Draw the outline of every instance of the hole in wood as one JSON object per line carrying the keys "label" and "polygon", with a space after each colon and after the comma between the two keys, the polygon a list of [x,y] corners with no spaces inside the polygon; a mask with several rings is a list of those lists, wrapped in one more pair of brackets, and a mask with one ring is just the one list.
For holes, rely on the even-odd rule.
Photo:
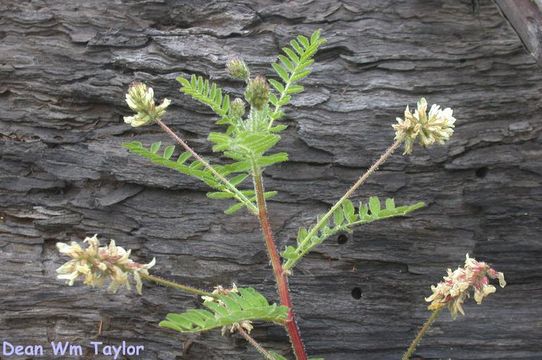
{"label": "hole in wood", "polygon": [[362,291],[360,287],[355,287],[351,290],[351,294],[354,299],[358,300],[360,299],[362,295]]}
{"label": "hole in wood", "polygon": [[348,236],[345,234],[339,234],[337,238],[338,245],[339,244],[341,245],[344,244],[348,241]]}
{"label": "hole in wood", "polygon": [[486,167],[481,167],[475,171],[475,175],[479,178],[483,178],[487,175],[488,171],[488,168]]}

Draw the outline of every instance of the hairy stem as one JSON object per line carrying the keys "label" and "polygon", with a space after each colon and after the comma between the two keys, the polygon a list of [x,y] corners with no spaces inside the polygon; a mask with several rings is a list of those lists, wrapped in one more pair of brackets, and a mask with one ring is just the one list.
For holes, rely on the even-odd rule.
{"label": "hairy stem", "polygon": [[268,254],[270,258],[276,281],[281,304],[288,307],[288,317],[286,323],[286,328],[297,360],[307,360],[308,358],[299,330],[295,317],[288,284],[287,274],[282,267],[281,260],[273,236],[272,230],[269,222],[264,194],[263,180],[260,168],[256,164],[252,164],[254,184],[259,212],[258,216],[264,237]]}
{"label": "hairy stem", "polygon": [[443,309],[444,308],[439,308],[441,309],[434,310],[430,316],[419,331],[417,335],[410,345],[405,353],[402,358],[402,360],[409,360],[425,334],[434,322],[438,317]]}
{"label": "hairy stem", "polygon": [[195,288],[185,285],[169,280],[164,279],[160,277],[152,275],[141,274],[141,278],[146,280],[151,281],[164,286],[177,289],[186,292],[197,295],[215,297],[215,295],[211,293]]}
{"label": "hairy stem", "polygon": [[269,360],[275,360],[275,359],[270,352],[269,352],[265,349],[253,338],[241,327],[240,326],[236,329],[242,337],[248,342],[265,358]]}
{"label": "hairy stem", "polygon": [[231,191],[235,194],[237,198],[247,206],[250,211],[256,215],[258,211],[257,207],[243,194],[222,175],[215,170],[211,165],[198,154],[182,139],[166,125],[159,119],[155,122],[172,138],[187,151],[206,168],[219,180]]}
{"label": "hairy stem", "polygon": [[[402,141],[396,140],[380,157],[348,190],[330,209],[309,232],[303,241],[308,241],[317,234],[320,229],[326,224],[327,224],[329,219],[333,214],[360,186],[364,184],[367,179],[391,156],[400,145]],[[295,260],[288,260],[284,265],[284,270],[291,270],[301,258],[301,257]]]}

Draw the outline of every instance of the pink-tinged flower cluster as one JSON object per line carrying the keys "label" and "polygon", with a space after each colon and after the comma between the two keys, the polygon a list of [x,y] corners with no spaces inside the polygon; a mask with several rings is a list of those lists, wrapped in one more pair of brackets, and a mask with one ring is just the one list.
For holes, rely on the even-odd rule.
{"label": "pink-tinged flower cluster", "polygon": [[433,294],[425,300],[432,303],[427,308],[433,311],[448,306],[453,319],[456,319],[458,313],[465,314],[462,306],[466,298],[470,296],[471,288],[474,292],[474,299],[479,305],[485,297],[495,292],[496,290],[495,286],[489,284],[489,279],[498,279],[500,286],[505,287],[506,283],[503,272],[498,272],[492,268],[487,263],[476,261],[467,254],[464,267],[459,267],[454,271],[448,268],[448,274],[442,279],[445,280],[431,287]]}
{"label": "pink-tinged flower cluster", "polygon": [[142,291],[142,284],[141,275],[148,275],[148,269],[155,265],[155,258],[148,264],[143,264],[137,263],[130,259],[131,250],[127,250],[116,245],[113,239],[108,246],[100,247],[100,243],[95,234],[93,237],[87,237],[83,242],[88,243],[88,247],[83,249],[78,243],[74,242],[68,244],[60,242],[56,244],[57,248],[59,252],[72,258],[72,259],[57,269],[58,278],[66,281],[69,286],[72,286],[79,277],[82,277],[84,284],[93,287],[102,287],[107,279],[110,279],[109,290],[115,292],[121,287],[131,288],[130,281],[130,275],[135,282],[137,291],[140,295]]}

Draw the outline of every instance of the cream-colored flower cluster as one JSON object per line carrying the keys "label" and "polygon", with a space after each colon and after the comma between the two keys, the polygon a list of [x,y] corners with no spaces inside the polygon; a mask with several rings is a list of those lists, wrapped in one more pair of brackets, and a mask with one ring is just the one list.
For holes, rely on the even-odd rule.
{"label": "cream-colored flower cluster", "polygon": [[[236,332],[239,328],[243,329],[249,333],[252,331],[253,327],[251,320],[244,320],[240,322],[232,324],[231,326],[224,326],[221,331],[222,335],[224,336],[228,330],[232,333]],[[235,283],[233,283],[231,288],[225,288],[220,285],[216,286],[212,292],[213,295],[227,295],[230,293],[239,293],[239,292]],[[221,306],[225,306],[224,302],[217,298],[210,296],[202,296],[202,298],[205,302],[209,301],[211,302],[215,302]]]}
{"label": "cream-colored flower cluster", "polygon": [[133,116],[128,116],[124,117],[124,122],[134,127],[138,127],[159,119],[165,114],[166,108],[170,105],[171,101],[167,98],[163,100],[161,104],[157,106],[155,104],[153,89],[149,87],[145,84],[140,82],[135,82],[130,87],[126,96],[126,101],[129,106],[136,114]]}
{"label": "cream-colored flower cluster", "polygon": [[470,290],[474,289],[474,299],[479,305],[484,298],[496,291],[495,286],[489,284],[489,279],[498,279],[500,286],[505,288],[506,284],[503,273],[496,271],[484,262],[479,262],[472,258],[467,254],[465,263],[463,268],[459,267],[454,271],[448,268],[448,275],[443,278],[445,280],[431,287],[433,294],[425,300],[432,303],[427,308],[433,311],[448,306],[453,319],[456,319],[458,313],[465,314],[462,306],[466,298],[470,296]]}
{"label": "cream-colored flower cluster", "polygon": [[148,275],[148,270],[155,265],[155,258],[148,264],[139,264],[130,259],[131,250],[126,250],[121,247],[116,245],[113,239],[108,246],[99,247],[101,246],[96,234],[92,237],[88,237],[83,241],[89,245],[83,249],[78,243],[74,242],[68,244],[60,242],[56,244],[57,248],[59,252],[72,258],[72,259],[57,269],[58,278],[66,281],[68,285],[72,286],[79,277],[82,277],[84,284],[94,287],[102,287],[108,278],[110,279],[109,290],[115,292],[121,287],[131,288],[129,276],[131,276],[135,282],[137,291],[140,295],[142,291],[142,284],[141,275]]}
{"label": "cream-colored flower cluster", "polygon": [[449,108],[441,109],[439,105],[433,104],[427,115],[427,102],[425,98],[421,98],[417,104],[417,108],[413,115],[410,111],[409,107],[407,106],[404,113],[404,119],[397,118],[397,124],[392,125],[396,133],[395,139],[404,142],[405,147],[404,154],[411,154],[413,145],[417,141],[424,147],[430,146],[435,143],[442,144],[448,141],[453,132],[454,124],[456,120],[453,116],[453,110]]}

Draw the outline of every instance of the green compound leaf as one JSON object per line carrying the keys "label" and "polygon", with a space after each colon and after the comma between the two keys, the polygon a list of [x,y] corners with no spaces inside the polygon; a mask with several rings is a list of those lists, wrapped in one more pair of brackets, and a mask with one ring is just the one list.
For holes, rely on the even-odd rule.
{"label": "green compound leaf", "polygon": [[[261,168],[263,168],[277,163],[284,162],[288,160],[288,154],[283,152],[278,153],[257,157],[259,158],[254,159],[255,163]],[[228,164],[223,167],[232,173],[237,172],[248,172],[251,168],[251,160],[243,160]]]}
{"label": "green compound leaf", "polygon": [[320,244],[328,238],[341,232],[351,232],[354,226],[398,216],[402,216],[425,206],[424,202],[419,202],[411,205],[396,207],[393,199],[386,199],[383,207],[378,197],[370,197],[367,204],[359,203],[357,213],[353,204],[350,200],[346,200],[332,215],[332,222],[328,222],[318,230],[312,228],[308,230],[304,228],[299,228],[296,246],[287,246],[284,252],[281,254],[285,260],[283,267],[287,270],[293,268],[298,261],[315,247]]}
{"label": "green compound leaf", "polygon": [[[237,212],[246,206],[250,206],[250,202],[248,203],[237,194],[233,192],[220,181],[216,177],[210,170],[205,168],[203,164],[199,161],[187,162],[191,155],[189,152],[182,152],[176,160],[172,158],[175,148],[171,145],[165,148],[162,155],[158,152],[162,143],[153,143],[150,148],[147,148],[140,142],[135,141],[122,144],[131,152],[147,159],[154,163],[177,171],[181,173],[198,179],[217,191],[208,194],[209,198],[222,199],[233,199],[239,202],[234,205]],[[218,165],[212,166],[218,173],[227,178],[229,175],[240,172],[239,169],[244,165],[235,163],[227,166]],[[228,180],[235,188],[248,178],[248,174],[238,174],[231,176]],[[240,193],[251,198],[254,198],[254,190],[245,191],[241,189]],[[255,207],[255,198],[252,202]]]}
{"label": "green compound leaf", "polygon": [[228,156],[236,160],[242,160],[247,158],[256,158],[261,156],[275,145],[280,140],[280,136],[278,135],[266,132],[259,132],[243,131],[238,133],[235,137],[222,133],[211,132],[208,137],[209,140],[214,143],[213,151],[223,151]]}
{"label": "green compound leaf", "polygon": [[180,76],[176,79],[181,85],[180,91],[208,106],[218,115],[222,118],[226,117],[228,115],[230,108],[230,100],[228,95],[222,95],[222,89],[214,83],[212,83],[200,76],[192,75],[189,80]]}
{"label": "green compound leaf", "polygon": [[303,35],[299,35],[297,38],[290,41],[290,47],[283,48],[284,55],[278,55],[279,61],[272,64],[273,69],[282,81],[282,83],[275,80],[270,80],[271,85],[277,91],[278,95],[273,95],[270,99],[271,104],[275,106],[274,110],[270,115],[273,121],[280,118],[284,115],[280,108],[289,103],[291,99],[291,95],[302,92],[304,88],[296,83],[308,76],[311,71],[310,66],[314,63],[313,57],[321,46],[326,43],[325,39],[320,38],[320,30],[316,30],[311,36],[310,40]]}
{"label": "green compound leaf", "polygon": [[[124,143],[123,146],[131,152],[148,159],[152,162],[175,170],[182,173],[199,179],[211,187],[217,189],[222,189],[224,186],[218,182],[210,171],[206,169],[202,169],[203,165],[199,161],[195,161],[187,165],[186,161],[190,158],[190,154],[186,152],[180,155],[178,159],[174,160],[167,156],[169,152],[173,153],[174,149],[166,148],[163,155],[158,154],[161,143],[153,143],[150,148],[147,148],[140,142],[135,141],[133,142]],[[220,174],[227,175],[220,166],[216,166],[215,168]]]}
{"label": "green compound leaf", "polygon": [[287,318],[288,308],[285,306],[274,304],[270,305],[267,299],[262,295],[252,288],[238,288],[239,293],[230,292],[228,295],[218,295],[218,301],[207,300],[202,304],[208,309],[193,309],[183,313],[171,313],[167,315],[165,320],[159,323],[160,326],[184,333],[189,333],[200,332],[228,326],[248,320],[252,322],[253,320],[270,322],[283,325]]}
{"label": "green compound leaf", "polygon": [[211,132],[207,138],[213,143],[213,151],[221,151],[226,156],[237,161],[231,164],[225,165],[225,169],[232,172],[249,172],[253,165],[263,168],[288,160],[288,154],[283,152],[267,155],[263,155],[267,152],[280,140],[280,136],[269,132],[262,131],[258,132],[244,131],[239,131],[234,135],[230,135],[226,133]]}

